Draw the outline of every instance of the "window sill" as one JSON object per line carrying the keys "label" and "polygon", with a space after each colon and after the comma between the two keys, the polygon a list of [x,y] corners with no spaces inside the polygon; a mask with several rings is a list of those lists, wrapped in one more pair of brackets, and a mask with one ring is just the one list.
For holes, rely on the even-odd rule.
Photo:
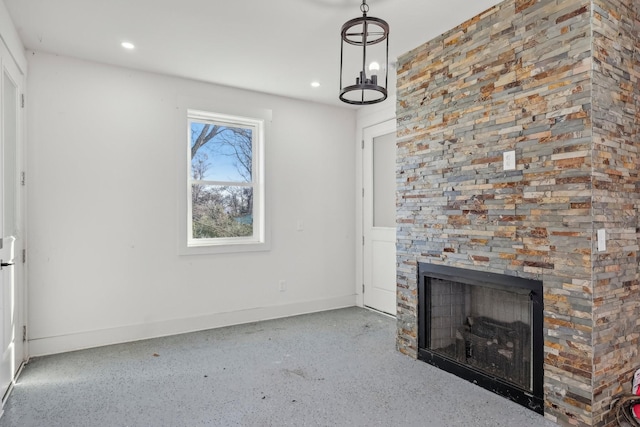
{"label": "window sill", "polygon": [[225,254],[223,253],[238,253],[253,252],[266,251],[270,250],[270,244],[267,242],[261,242],[249,241],[247,242],[223,243],[217,244],[203,243],[199,244],[197,243],[189,245],[181,245],[179,251],[179,255],[183,256],[194,255]]}

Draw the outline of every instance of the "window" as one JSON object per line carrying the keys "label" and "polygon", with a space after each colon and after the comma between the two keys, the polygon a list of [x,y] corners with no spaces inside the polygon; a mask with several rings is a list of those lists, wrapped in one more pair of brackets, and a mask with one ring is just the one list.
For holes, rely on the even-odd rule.
{"label": "window", "polygon": [[188,208],[187,223],[187,246],[192,247],[233,245],[244,246],[264,243],[264,203],[262,155],[264,142],[264,120],[231,116],[193,110],[188,110],[188,175],[187,204]]}

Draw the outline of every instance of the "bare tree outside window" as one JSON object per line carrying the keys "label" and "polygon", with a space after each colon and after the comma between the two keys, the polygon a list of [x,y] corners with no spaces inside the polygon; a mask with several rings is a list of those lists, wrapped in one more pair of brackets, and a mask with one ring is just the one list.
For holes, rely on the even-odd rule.
{"label": "bare tree outside window", "polygon": [[191,168],[192,239],[208,239],[252,236],[254,231],[254,221],[253,200],[254,196],[253,165],[254,129],[250,126],[244,126],[231,123],[218,123],[194,120],[190,120]]}

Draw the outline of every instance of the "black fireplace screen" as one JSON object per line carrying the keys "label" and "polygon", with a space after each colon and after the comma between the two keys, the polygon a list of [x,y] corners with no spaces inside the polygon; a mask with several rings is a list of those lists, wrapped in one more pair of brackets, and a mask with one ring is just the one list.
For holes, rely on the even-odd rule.
{"label": "black fireplace screen", "polygon": [[542,410],[542,284],[538,281],[421,263],[419,267],[419,358],[494,391],[539,412]]}

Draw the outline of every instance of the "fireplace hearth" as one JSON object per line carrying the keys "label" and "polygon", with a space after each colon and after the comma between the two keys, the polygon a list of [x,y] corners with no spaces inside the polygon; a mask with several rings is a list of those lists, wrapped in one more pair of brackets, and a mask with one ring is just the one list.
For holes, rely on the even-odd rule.
{"label": "fireplace hearth", "polygon": [[535,280],[425,263],[419,263],[418,299],[419,303],[418,358],[508,398],[539,413],[543,413],[543,390],[542,283]]}

